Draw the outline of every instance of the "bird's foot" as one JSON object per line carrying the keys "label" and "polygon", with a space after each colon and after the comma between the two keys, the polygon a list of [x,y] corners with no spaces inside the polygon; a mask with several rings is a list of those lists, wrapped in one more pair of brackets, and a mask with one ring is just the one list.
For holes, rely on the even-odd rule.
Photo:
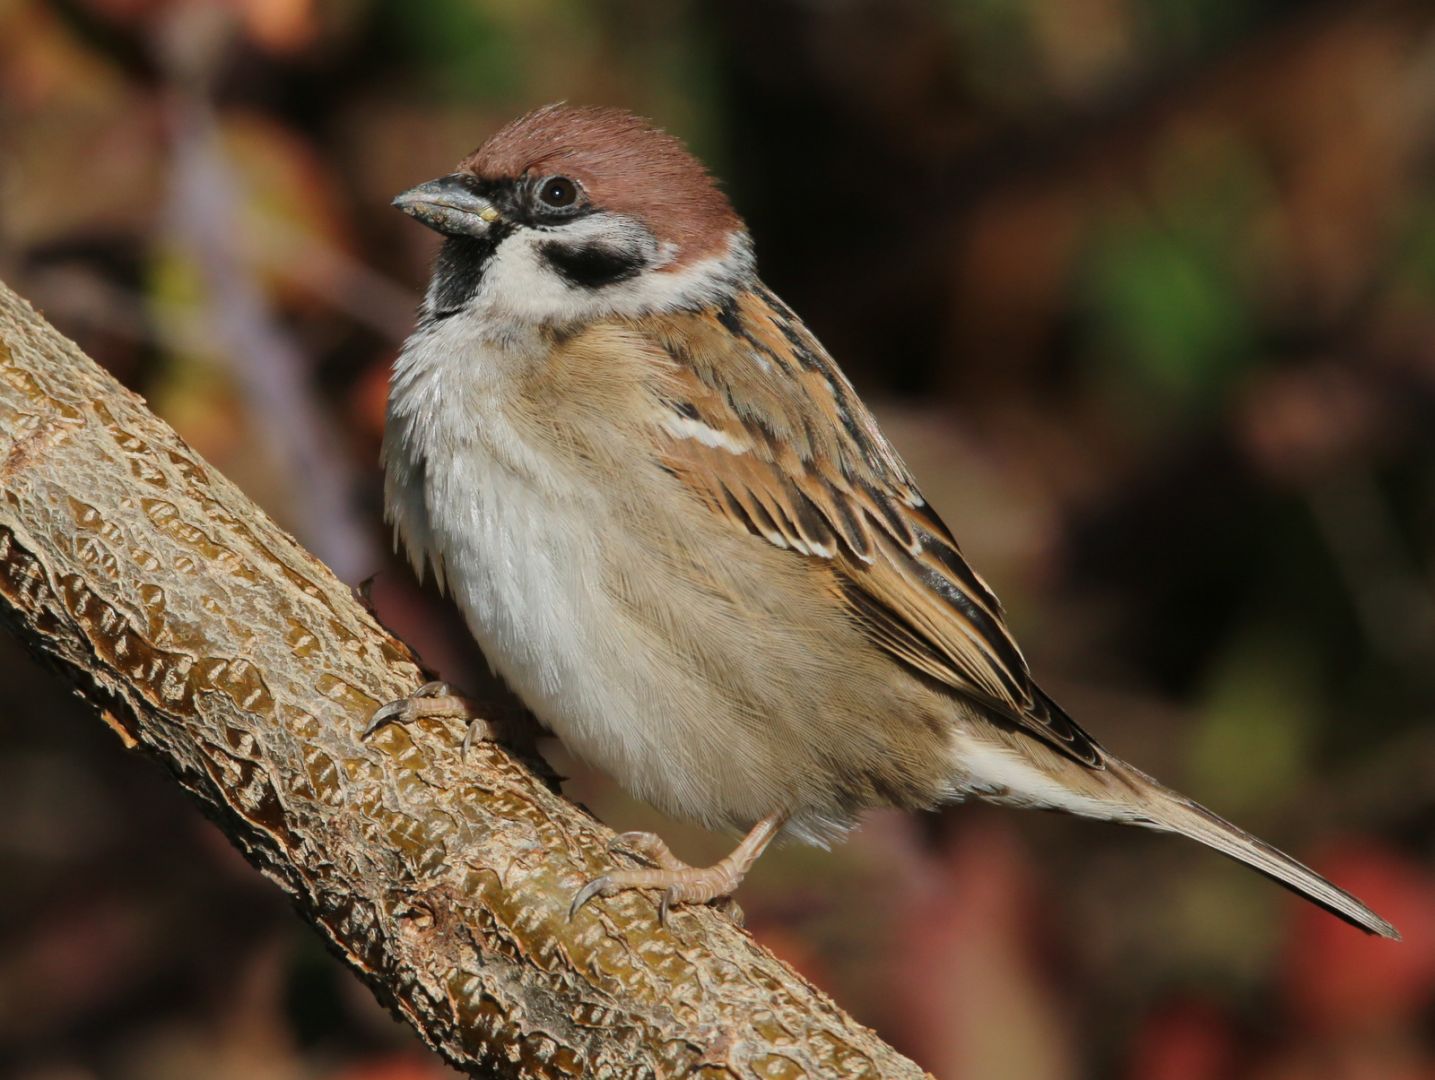
{"label": "bird's foot", "polygon": [[493,722],[480,715],[478,706],[470,699],[456,693],[447,682],[433,681],[424,685],[410,695],[385,704],[375,711],[361,738],[367,739],[389,724],[409,725],[421,719],[430,717],[466,720],[469,725],[463,741],[462,754],[466,757],[474,741],[499,741],[504,734]]}
{"label": "bird's foot", "polygon": [[609,845],[610,851],[624,846],[634,851],[642,858],[657,867],[673,870],[688,870],[692,868],[675,856],[664,841],[654,833],[642,831],[630,831],[618,835]]}
{"label": "bird's foot", "polygon": [[661,839],[652,833],[640,832],[625,833],[615,839],[613,846],[627,846],[654,865],[650,868],[616,870],[589,881],[574,896],[569,909],[570,920],[593,896],[610,897],[621,891],[636,889],[660,889],[659,922],[666,926],[670,910],[674,905],[717,903],[727,907],[741,921],[741,913],[730,897],[786,819],[786,815],[776,814],[760,821],[728,856],[710,867],[693,867],[679,860]]}
{"label": "bird's foot", "polygon": [[730,895],[739,886],[743,875],[720,863],[707,867],[692,867],[669,855],[672,861],[653,868],[612,871],[590,881],[576,893],[570,905],[569,915],[571,919],[593,896],[610,897],[621,891],[636,889],[660,889],[659,922],[666,926],[670,909],[677,904],[699,904],[720,901],[731,903]]}

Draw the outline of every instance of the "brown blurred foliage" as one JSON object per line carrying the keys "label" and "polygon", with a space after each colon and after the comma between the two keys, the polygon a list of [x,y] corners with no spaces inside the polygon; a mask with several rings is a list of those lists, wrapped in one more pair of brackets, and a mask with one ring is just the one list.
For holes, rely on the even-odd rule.
{"label": "brown blurred foliage", "polygon": [[[375,573],[378,612],[454,682],[498,694],[456,617],[387,553],[376,465],[387,367],[409,323],[434,241],[385,205],[394,192],[445,170],[511,114],[551,99],[626,105],[681,133],[713,165],[753,229],[765,278],[806,317],[858,383],[972,558],[1001,594],[1042,682],[1106,744],[1314,863],[1402,926],[1405,945],[1375,943],[1212,855],[1127,829],[965,806],[923,820],[880,815],[837,852],[785,849],[764,860],[742,897],[755,933],[940,1077],[1172,1080],[1435,1077],[1435,403],[1435,9],[1416,0],[1248,0],[459,0],[10,0],[0,3],[0,275],[156,407],[184,436],[353,583]],[[239,1076],[404,1079],[441,1074],[155,770],[134,762],[12,645],[0,643],[8,700],[0,735],[0,1075],[39,1078]],[[554,749],[570,791],[620,828],[656,827],[696,859],[727,842],[666,823]]]}

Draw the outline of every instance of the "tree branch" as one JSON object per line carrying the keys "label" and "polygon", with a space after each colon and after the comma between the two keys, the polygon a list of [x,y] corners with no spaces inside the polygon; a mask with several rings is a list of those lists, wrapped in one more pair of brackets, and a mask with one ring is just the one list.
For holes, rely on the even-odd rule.
{"label": "tree branch", "polygon": [[917,1077],[923,1074],[714,910],[681,910],[661,929],[652,899],[631,893],[590,904],[570,924],[565,909],[576,887],[609,867],[608,831],[495,746],[477,746],[465,764],[457,751],[463,731],[436,721],[410,730],[391,725],[366,744],[358,736],[375,706],[416,689],[423,679],[410,653],[375,624],[342,584],[116,382],[0,283],[0,617],[37,653],[67,674],[127,743],[161,760],[257,868],[291,895],[301,913],[387,1004],[454,1066],[489,1077]]}

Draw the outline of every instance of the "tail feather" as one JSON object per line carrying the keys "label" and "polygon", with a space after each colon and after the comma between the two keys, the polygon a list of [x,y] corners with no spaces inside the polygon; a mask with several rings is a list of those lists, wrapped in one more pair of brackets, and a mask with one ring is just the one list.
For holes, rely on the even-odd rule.
{"label": "tail feather", "polygon": [[1365,932],[1399,941],[1401,936],[1392,924],[1379,916],[1362,902],[1290,856],[1239,828],[1208,809],[1167,789],[1132,768],[1133,779],[1139,777],[1149,799],[1145,815],[1151,827],[1188,837],[1256,870],[1279,884]]}
{"label": "tail feather", "polygon": [[[966,778],[966,791],[984,799],[1002,804],[1058,810],[1083,816],[1140,825],[1188,837],[1256,870],[1279,884],[1365,932],[1398,941],[1401,936],[1395,927],[1353,896],[1278,849],[1248,833],[1199,804],[1167,788],[1134,767],[1104,752],[1099,770],[1053,752],[1039,758],[1001,729],[985,733],[978,729],[958,737],[954,756]],[[1042,698],[1052,709],[1060,710],[1047,698]]]}

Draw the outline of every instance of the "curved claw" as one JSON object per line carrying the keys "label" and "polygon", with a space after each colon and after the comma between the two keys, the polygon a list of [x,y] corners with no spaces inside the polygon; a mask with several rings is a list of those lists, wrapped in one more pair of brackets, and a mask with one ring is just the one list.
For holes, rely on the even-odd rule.
{"label": "curved claw", "polygon": [[484,722],[478,719],[474,719],[469,724],[461,744],[460,759],[461,763],[467,763],[472,747],[480,732],[484,730],[486,726]]}
{"label": "curved claw", "polygon": [[436,680],[424,684],[407,697],[397,699],[379,707],[372,715],[369,724],[361,734],[361,740],[367,739],[387,724],[396,722],[407,723],[412,717],[416,699],[437,698],[453,696],[453,688],[447,682]]}
{"label": "curved claw", "polygon": [[570,922],[578,911],[595,895],[610,895],[604,891],[612,889],[613,883],[607,875],[603,875],[588,882],[575,894],[570,904],[568,915]]}
{"label": "curved claw", "polygon": [[360,737],[365,740],[389,723],[399,721],[406,708],[408,699],[400,699],[388,703],[375,710],[371,717],[369,725],[365,728]]}
{"label": "curved claw", "polygon": [[670,908],[673,904],[681,902],[681,889],[675,884],[664,890],[659,903],[658,917],[659,925],[665,928],[668,926]]}

